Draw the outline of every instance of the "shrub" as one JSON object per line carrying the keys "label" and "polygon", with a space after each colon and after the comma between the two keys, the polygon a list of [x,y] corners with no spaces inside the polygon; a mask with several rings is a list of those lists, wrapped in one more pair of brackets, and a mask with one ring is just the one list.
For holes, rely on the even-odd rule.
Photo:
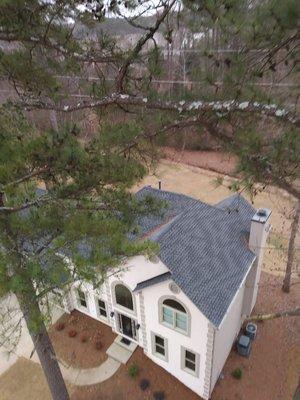
{"label": "shrub", "polygon": [[65,328],[65,324],[63,322],[59,322],[56,326],[56,330],[59,331],[61,331]]}
{"label": "shrub", "polygon": [[165,393],[162,391],[157,391],[159,392],[154,392],[153,396],[155,400],[164,400],[165,398]]}
{"label": "shrub", "polygon": [[83,333],[80,337],[80,341],[83,343],[86,343],[88,341],[88,337],[84,334]]}
{"label": "shrub", "polygon": [[69,331],[68,334],[70,338],[72,338],[76,336],[77,335],[77,331],[73,329]]}
{"label": "shrub", "polygon": [[236,369],[232,371],[232,376],[237,379],[240,380],[242,377],[242,373],[243,373],[241,368],[236,368]]}
{"label": "shrub", "polygon": [[97,350],[101,350],[102,348],[102,342],[99,340],[95,342],[95,347]]}
{"label": "shrub", "polygon": [[130,365],[129,369],[128,370],[129,375],[133,378],[134,378],[138,375],[139,371],[139,369],[138,365],[134,363],[135,364]]}
{"label": "shrub", "polygon": [[145,379],[142,379],[140,382],[140,386],[141,390],[145,391],[150,385],[150,384],[149,380]]}

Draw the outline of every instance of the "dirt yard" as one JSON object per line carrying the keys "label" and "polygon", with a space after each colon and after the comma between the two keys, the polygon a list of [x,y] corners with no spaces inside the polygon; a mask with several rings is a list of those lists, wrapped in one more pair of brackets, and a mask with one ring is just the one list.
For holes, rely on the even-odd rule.
{"label": "dirt yard", "polygon": [[[51,400],[52,398],[45,378],[42,369],[39,364],[35,363],[24,358],[20,358],[10,369],[0,376],[0,400]],[[71,385],[67,385],[69,393],[73,393],[73,389]]]}
{"label": "dirt yard", "polygon": [[[97,321],[75,310],[69,315],[63,315],[50,330],[50,336],[55,348],[56,353],[59,359],[63,361],[65,364],[74,366],[80,368],[91,368],[99,365],[107,359],[106,351],[115,339],[116,335],[112,332],[111,328],[104,324],[101,324]],[[76,332],[76,337],[70,337],[69,335],[70,330]],[[64,329],[58,331],[57,328],[62,324],[64,325]]]}

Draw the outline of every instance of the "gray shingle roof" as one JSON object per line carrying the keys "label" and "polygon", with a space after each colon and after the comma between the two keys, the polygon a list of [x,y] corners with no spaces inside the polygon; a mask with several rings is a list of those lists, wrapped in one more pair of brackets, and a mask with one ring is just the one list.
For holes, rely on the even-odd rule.
{"label": "gray shingle roof", "polygon": [[137,193],[137,196],[151,195],[159,199],[167,201],[171,206],[163,217],[153,217],[149,216],[140,220],[141,230],[144,235],[156,228],[158,229],[150,237],[160,245],[160,258],[169,269],[173,279],[190,299],[211,322],[218,328],[232,300],[255,257],[248,247],[248,241],[251,219],[255,213],[255,209],[241,196],[237,195],[232,196],[213,206],[183,195],[154,189],[150,187],[146,187]]}
{"label": "gray shingle roof", "polygon": [[137,284],[134,290],[134,292],[137,291],[139,291],[147,287],[152,286],[159,283],[163,282],[169,279],[171,279],[171,273],[169,272],[167,272],[149,279],[141,282]]}

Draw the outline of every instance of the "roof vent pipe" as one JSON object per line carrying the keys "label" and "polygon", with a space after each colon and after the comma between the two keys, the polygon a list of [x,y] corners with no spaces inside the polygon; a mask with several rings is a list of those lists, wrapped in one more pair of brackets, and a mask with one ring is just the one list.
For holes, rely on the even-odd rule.
{"label": "roof vent pipe", "polygon": [[261,217],[266,217],[267,215],[267,210],[262,208],[257,211],[257,215]]}

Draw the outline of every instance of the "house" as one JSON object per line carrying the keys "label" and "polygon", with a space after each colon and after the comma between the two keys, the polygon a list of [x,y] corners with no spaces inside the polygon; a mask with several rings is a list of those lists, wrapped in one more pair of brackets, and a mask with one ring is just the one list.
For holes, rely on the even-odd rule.
{"label": "house", "polygon": [[241,195],[234,195],[213,206],[183,195],[155,189],[148,186],[138,192],[137,197],[151,195],[168,203],[169,207],[163,216],[149,216],[141,218],[139,222],[141,228],[140,237],[156,241],[160,246],[159,257],[152,261],[142,256],[133,257],[108,277],[101,288],[94,289],[87,283],[73,286],[69,298],[69,310],[77,309],[111,326],[112,330],[128,340],[128,344],[133,342],[141,346],[148,357],[163,368],[204,399],[209,399],[245,317],[250,315],[256,300],[264,248],[270,227],[269,222],[271,211],[266,209],[255,210]]}

